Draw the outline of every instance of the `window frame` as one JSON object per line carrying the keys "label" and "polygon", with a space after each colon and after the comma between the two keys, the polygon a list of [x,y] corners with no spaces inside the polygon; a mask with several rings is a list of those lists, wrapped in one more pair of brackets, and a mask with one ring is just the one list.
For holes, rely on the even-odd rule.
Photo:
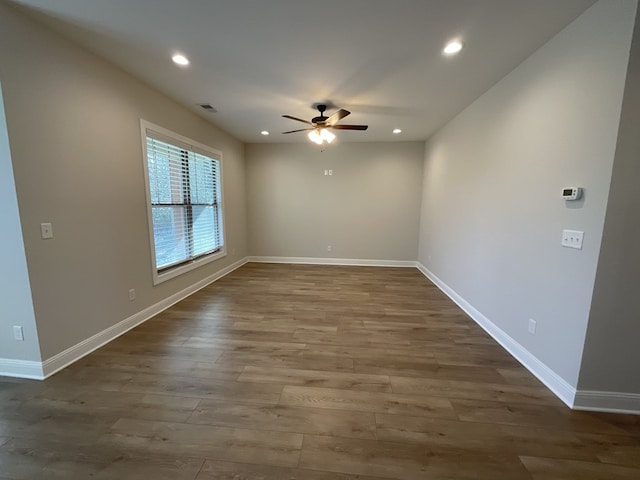
{"label": "window frame", "polygon": [[[227,256],[224,199],[223,164],[223,152],[198,142],[142,119],[140,119],[141,131],[142,154],[145,185],[145,200],[147,208],[147,217],[153,285],[159,284],[219,259]],[[183,149],[204,155],[218,161],[218,195],[219,223],[221,247],[213,252],[196,257],[179,264],[161,269],[157,268],[155,237],[153,221],[153,208],[151,200],[151,193],[149,173],[147,145],[147,137],[151,137]]]}

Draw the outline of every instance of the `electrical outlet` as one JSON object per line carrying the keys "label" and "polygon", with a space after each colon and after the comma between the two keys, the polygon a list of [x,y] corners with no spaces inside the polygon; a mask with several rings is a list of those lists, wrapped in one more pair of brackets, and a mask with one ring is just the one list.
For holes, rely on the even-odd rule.
{"label": "electrical outlet", "polygon": [[24,336],[23,327],[18,325],[14,325],[13,327],[13,331],[14,339],[18,341],[24,341]]}
{"label": "electrical outlet", "polygon": [[529,319],[528,328],[528,330],[531,335],[535,335],[536,333],[537,322],[533,319]]}
{"label": "electrical outlet", "polygon": [[53,238],[53,234],[52,225],[51,223],[42,223],[40,224],[41,232],[41,238],[44,239],[49,239]]}
{"label": "electrical outlet", "polygon": [[332,251],[332,246],[330,245],[327,246],[327,251],[330,252]]}
{"label": "electrical outlet", "polygon": [[135,289],[130,289],[128,292],[129,296],[129,300],[131,301],[135,300],[136,296],[136,292]]}

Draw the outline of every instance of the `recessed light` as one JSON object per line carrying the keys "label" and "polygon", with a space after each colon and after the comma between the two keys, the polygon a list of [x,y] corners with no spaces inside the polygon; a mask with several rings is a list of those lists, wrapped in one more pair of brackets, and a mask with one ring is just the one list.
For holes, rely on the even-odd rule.
{"label": "recessed light", "polygon": [[448,43],[443,50],[444,55],[453,55],[458,53],[462,50],[463,46],[462,42],[458,40],[453,40]]}
{"label": "recessed light", "polygon": [[181,66],[186,66],[190,63],[188,59],[183,55],[179,54],[176,54],[172,56],[172,58],[173,62]]}
{"label": "recessed light", "polygon": [[394,134],[398,134],[402,132],[402,130],[398,128],[395,129],[391,132]]}
{"label": "recessed light", "polygon": [[264,130],[260,132],[262,133],[261,134],[265,136],[269,135],[269,132],[265,130]]}

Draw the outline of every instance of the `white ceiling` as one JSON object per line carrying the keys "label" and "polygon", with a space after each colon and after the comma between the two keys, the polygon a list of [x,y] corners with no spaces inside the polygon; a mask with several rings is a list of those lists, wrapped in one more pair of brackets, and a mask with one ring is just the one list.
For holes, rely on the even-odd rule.
{"label": "white ceiling", "polygon": [[[353,111],[342,123],[369,124],[368,132],[336,131],[341,141],[370,141],[423,140],[458,113],[596,1],[594,0],[183,0],[11,0],[28,8],[35,17],[163,92],[245,142],[308,141],[303,134],[280,134],[305,125],[281,117],[282,113],[309,119],[317,114],[311,104],[323,101]],[[458,37],[466,44],[459,56],[448,58],[440,54],[447,40]],[[192,62],[188,68],[177,68],[169,59],[174,52],[184,53]],[[195,106],[200,103],[211,103],[219,112],[210,114]],[[392,135],[392,128],[402,128],[403,134]],[[272,133],[267,138],[259,133],[266,129]]]}

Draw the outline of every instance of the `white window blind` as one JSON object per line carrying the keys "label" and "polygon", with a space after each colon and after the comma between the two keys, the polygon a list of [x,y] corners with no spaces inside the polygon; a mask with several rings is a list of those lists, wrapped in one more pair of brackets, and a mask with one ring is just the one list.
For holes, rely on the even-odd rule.
{"label": "white window blind", "polygon": [[223,247],[221,196],[220,161],[209,154],[202,153],[194,147],[152,131],[146,130],[146,160],[148,171],[149,197],[153,227],[153,238],[156,268],[159,273],[219,251]]}

